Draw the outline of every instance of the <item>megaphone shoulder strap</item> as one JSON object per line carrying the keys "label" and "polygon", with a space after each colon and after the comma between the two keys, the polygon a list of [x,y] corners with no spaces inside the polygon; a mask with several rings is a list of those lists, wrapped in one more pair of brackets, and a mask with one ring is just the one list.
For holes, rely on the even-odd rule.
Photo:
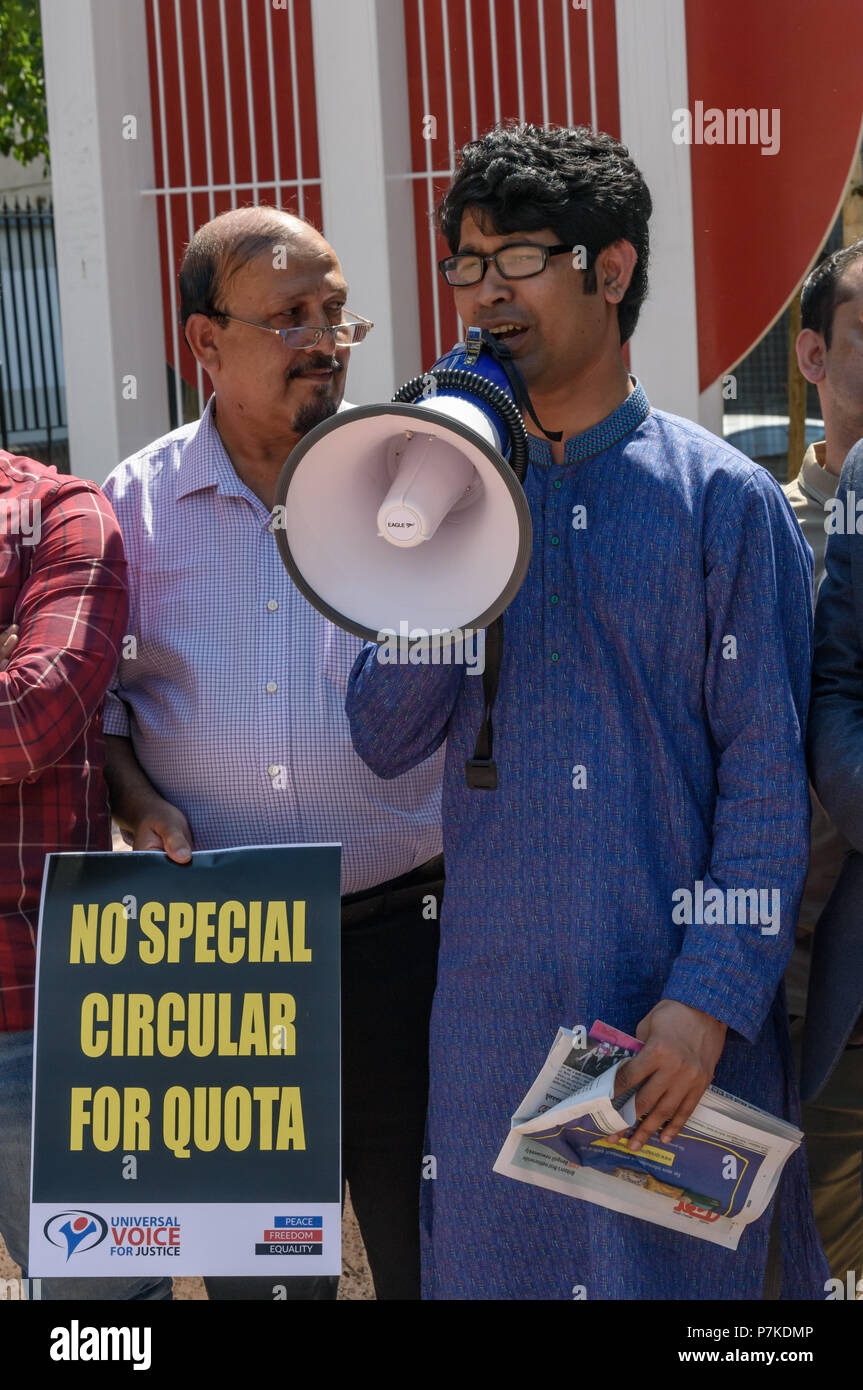
{"label": "megaphone shoulder strap", "polygon": [[500,342],[487,330],[483,329],[481,335],[482,343],[485,348],[498,362],[506,377],[515,402],[522,414],[527,413],[540,431],[549,441],[558,442],[562,439],[562,431],[547,431],[541,424],[536,414],[523,378],[506,343]]}
{"label": "megaphone shoulder strap", "polygon": [[466,761],[466,779],[469,789],[481,789],[496,790],[498,785],[496,764],[493,758],[493,710],[498,690],[503,652],[503,616],[501,615],[491,623],[486,631],[485,648],[485,659],[482,677],[483,699],[483,720],[477,737],[473,756]]}

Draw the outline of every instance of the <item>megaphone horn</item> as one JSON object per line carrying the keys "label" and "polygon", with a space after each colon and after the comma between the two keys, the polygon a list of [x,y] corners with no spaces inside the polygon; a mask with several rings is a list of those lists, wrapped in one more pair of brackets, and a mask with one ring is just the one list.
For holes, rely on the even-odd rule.
{"label": "megaphone horn", "polygon": [[285,464],[276,488],[276,540],[285,566],[302,594],[333,623],[367,640],[381,642],[384,634],[404,632],[441,638],[487,627],[511,602],[526,576],[533,541],[530,514],[522,483],[527,467],[527,438],[505,374],[484,340],[479,349],[459,345],[428,372],[405,383],[390,403],[349,408],[318,425],[299,442]]}

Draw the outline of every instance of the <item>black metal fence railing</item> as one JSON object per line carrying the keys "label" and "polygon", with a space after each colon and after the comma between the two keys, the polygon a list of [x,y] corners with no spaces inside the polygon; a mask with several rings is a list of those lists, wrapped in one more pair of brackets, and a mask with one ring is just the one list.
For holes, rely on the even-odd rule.
{"label": "black metal fence railing", "polygon": [[67,425],[55,247],[53,208],[40,199],[33,205],[28,197],[23,204],[3,198],[0,208],[0,442],[4,450],[25,454],[56,464],[64,472],[68,466]]}

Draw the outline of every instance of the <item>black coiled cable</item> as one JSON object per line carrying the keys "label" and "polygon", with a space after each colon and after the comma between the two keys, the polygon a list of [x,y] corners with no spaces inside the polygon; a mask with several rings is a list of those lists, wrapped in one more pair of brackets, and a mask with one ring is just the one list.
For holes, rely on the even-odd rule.
{"label": "black coiled cable", "polygon": [[440,369],[410,379],[392,397],[393,403],[414,404],[427,387],[429,376],[433,377],[441,389],[465,391],[474,395],[490,406],[502,417],[508,429],[511,446],[509,463],[520,483],[524,484],[528,462],[528,441],[521,414],[508,395],[492,382],[476,373],[464,370]]}

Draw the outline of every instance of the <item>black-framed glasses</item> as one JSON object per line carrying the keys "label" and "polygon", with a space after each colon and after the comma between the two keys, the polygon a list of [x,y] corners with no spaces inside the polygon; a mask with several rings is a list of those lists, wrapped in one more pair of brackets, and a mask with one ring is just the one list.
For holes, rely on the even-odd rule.
{"label": "black-framed glasses", "polygon": [[489,263],[493,262],[499,274],[506,279],[517,279],[526,278],[539,274],[546,268],[549,257],[573,251],[572,247],[562,244],[548,246],[527,242],[510,244],[489,255],[480,255],[476,253],[458,253],[440,260],[437,266],[446,281],[450,286],[461,287],[476,284],[483,279]]}
{"label": "black-framed glasses", "polygon": [[348,310],[343,310],[350,320],[322,327],[300,326],[285,328],[274,328],[269,325],[236,317],[226,313],[218,312],[211,316],[255,327],[279,336],[285,346],[295,350],[309,350],[317,346],[325,336],[332,335],[335,349],[340,349],[354,346],[363,341],[375,324]]}

